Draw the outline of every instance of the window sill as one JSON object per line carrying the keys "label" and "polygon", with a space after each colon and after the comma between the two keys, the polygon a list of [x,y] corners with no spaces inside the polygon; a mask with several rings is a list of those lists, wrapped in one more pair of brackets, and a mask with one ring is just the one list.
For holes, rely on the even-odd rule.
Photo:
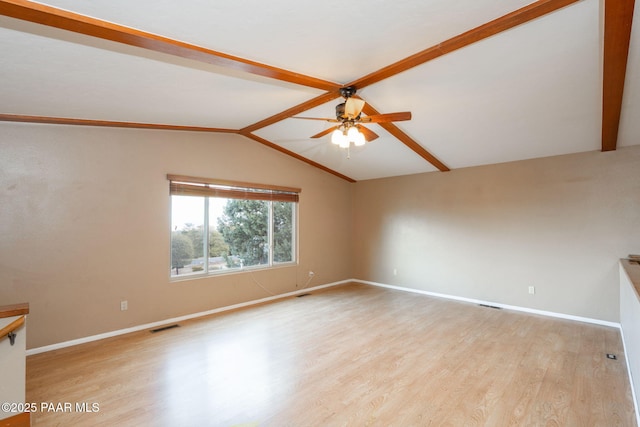
{"label": "window sill", "polygon": [[173,283],[194,280],[211,278],[215,277],[232,275],[236,274],[251,273],[259,271],[272,270],[284,268],[298,267],[298,262],[288,262],[286,263],[278,263],[277,265],[269,266],[259,266],[245,267],[241,269],[230,269],[218,270],[207,273],[197,273],[181,276],[170,276],[170,282]]}

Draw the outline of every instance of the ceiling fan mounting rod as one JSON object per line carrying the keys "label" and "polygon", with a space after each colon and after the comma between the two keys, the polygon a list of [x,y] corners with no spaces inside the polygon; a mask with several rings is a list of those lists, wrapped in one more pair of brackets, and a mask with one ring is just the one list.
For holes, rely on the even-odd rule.
{"label": "ceiling fan mounting rod", "polygon": [[340,89],[340,92],[341,96],[348,99],[349,98],[356,94],[356,88],[353,86],[347,86],[349,87],[344,87]]}

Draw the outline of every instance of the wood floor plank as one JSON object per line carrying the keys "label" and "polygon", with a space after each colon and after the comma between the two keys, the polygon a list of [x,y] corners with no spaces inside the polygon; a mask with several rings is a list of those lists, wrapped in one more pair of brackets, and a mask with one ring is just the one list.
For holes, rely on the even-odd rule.
{"label": "wood floor plank", "polygon": [[[37,412],[32,415],[32,426],[224,426],[245,425],[254,427],[319,426],[508,426],[543,425],[636,426],[619,330],[611,328],[484,307],[359,284],[350,284],[249,308],[180,323],[179,327],[154,334],[144,331],[27,357],[27,401],[32,402],[83,402],[99,404],[99,412]],[[619,360],[608,360],[605,353],[616,353]]]}

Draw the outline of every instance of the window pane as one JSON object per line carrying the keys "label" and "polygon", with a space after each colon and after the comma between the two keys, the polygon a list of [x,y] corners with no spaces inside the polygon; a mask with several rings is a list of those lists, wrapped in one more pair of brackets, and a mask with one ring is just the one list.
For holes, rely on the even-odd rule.
{"label": "window pane", "polygon": [[225,205],[229,199],[223,198],[215,198],[211,197],[209,201],[209,271],[222,270],[233,267],[234,262],[230,255],[230,247],[224,240],[223,236],[218,230],[218,220],[222,217]]}
{"label": "window pane", "polygon": [[274,249],[273,260],[277,263],[293,261],[294,246],[293,241],[293,215],[294,203],[286,202],[273,202],[273,229]]}
{"label": "window pane", "polygon": [[268,228],[268,202],[257,200],[227,199],[222,214],[218,219],[218,232],[222,235],[225,242],[229,247],[229,254],[227,262],[229,268],[237,268],[260,265],[268,265],[269,259]]}
{"label": "window pane", "polygon": [[204,268],[204,197],[176,196],[171,196],[172,206],[171,261],[171,275],[174,277],[203,272]]}

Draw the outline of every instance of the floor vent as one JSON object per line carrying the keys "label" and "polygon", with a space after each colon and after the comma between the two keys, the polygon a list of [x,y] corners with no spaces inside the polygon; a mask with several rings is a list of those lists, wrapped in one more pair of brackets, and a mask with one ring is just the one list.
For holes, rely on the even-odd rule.
{"label": "floor vent", "polygon": [[150,330],[151,333],[155,333],[171,329],[179,327],[179,325],[178,324],[175,324],[171,325],[165,326]]}
{"label": "floor vent", "polygon": [[479,304],[479,306],[489,308],[496,309],[500,310],[501,308],[502,307],[495,306],[484,304]]}
{"label": "floor vent", "polygon": [[298,295],[295,297],[299,297],[297,298],[308,296],[312,294],[309,293],[306,293]]}

